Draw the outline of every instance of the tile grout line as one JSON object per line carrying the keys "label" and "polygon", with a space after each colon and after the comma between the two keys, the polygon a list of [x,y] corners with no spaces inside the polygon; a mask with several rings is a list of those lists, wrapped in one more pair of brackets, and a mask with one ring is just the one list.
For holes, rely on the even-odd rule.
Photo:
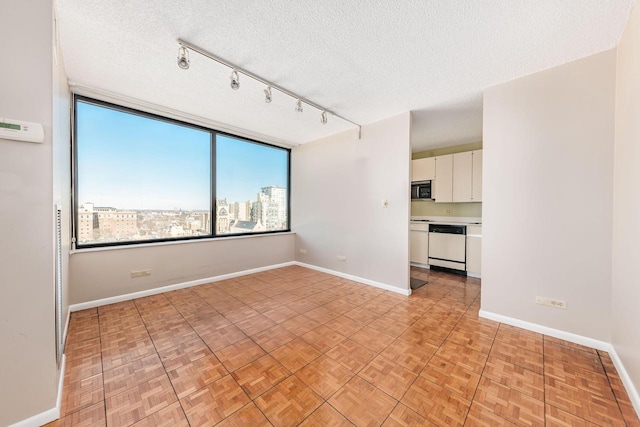
{"label": "tile grout line", "polygon": [[108,424],[107,412],[106,395],[105,383],[104,374],[104,362],[102,354],[102,335],[101,331],[100,312],[99,308],[96,308],[96,312],[98,320],[98,336],[100,344],[100,361],[102,380],[103,398],[103,402],[105,418],[104,417],[106,427]]}
{"label": "tile grout line", "polygon": [[[559,407],[551,403],[546,403],[546,380],[544,383],[545,407],[545,422],[546,420],[546,406],[548,405],[564,412],[566,412],[573,416],[582,420],[586,423],[596,424],[595,422],[587,419],[584,416],[578,415],[572,412]],[[624,424],[627,425],[626,419],[624,419],[620,405],[616,395],[611,384],[609,377],[603,363],[602,364],[602,359],[598,351],[596,349],[596,354],[601,365],[605,373],[606,378],[614,398],[616,405],[620,411]],[[561,343],[557,343],[564,348],[568,348],[571,349],[572,347],[566,345]],[[543,347],[546,340],[547,335],[543,335]],[[560,380],[556,380],[561,382],[566,384],[566,381]],[[543,360],[545,360],[544,355],[544,346],[543,349]],[[546,365],[543,365],[544,372],[547,369],[544,369]],[[591,371],[590,369],[580,368],[587,370]],[[576,351],[581,351],[583,350],[576,349]]]}
{"label": "tile grout line", "polygon": [[[495,342],[496,337],[500,327],[500,322],[492,339],[491,346],[488,353],[487,352],[487,357],[483,365],[482,370],[479,375],[480,375],[478,383],[475,388],[473,394],[469,400],[470,402],[469,408],[468,408],[464,417],[463,424],[466,424],[467,419],[474,402],[475,396],[480,385],[488,359],[492,349]],[[475,301],[479,300],[481,296],[479,294],[469,306],[461,318],[465,316],[468,311]],[[460,323],[460,319],[456,324]],[[455,327],[451,330],[455,329]]]}
{"label": "tile grout line", "polygon": [[[382,390],[364,378],[362,378],[359,374],[366,366],[378,356],[382,355],[380,354],[389,346],[387,346],[381,350],[377,353],[375,355],[372,359],[365,364],[361,369],[354,373],[348,368],[346,368],[354,374],[347,382],[346,382],[334,392],[327,398],[325,400],[323,396],[320,397],[324,399],[324,402],[322,403],[326,403],[330,406],[350,422],[351,422],[350,418],[345,415],[332,405],[329,401],[329,399],[339,392],[345,386],[357,376],[362,380],[366,382],[376,389],[381,391],[394,400],[396,400],[396,405],[394,405],[394,409],[400,401],[391,396],[383,390]],[[354,335],[372,323],[376,320],[384,315],[389,312],[392,308],[391,308],[381,314],[373,320],[367,323],[361,328],[360,329],[349,336],[346,336],[344,340],[349,339]],[[302,423],[302,422],[312,415],[315,410],[314,411],[302,420],[298,425]],[[357,343],[356,344],[360,345],[365,348],[365,349],[370,350],[369,348],[361,344],[356,341],[353,341]],[[307,366],[314,362],[312,361],[306,365],[298,370],[299,371],[303,369]],[[366,302],[360,305],[356,305],[356,308],[361,307],[365,304],[366,304]],[[326,356],[328,357],[335,361],[331,356]],[[323,353],[321,354],[325,356],[327,352]],[[323,324],[319,326],[323,326],[327,323],[326,322]],[[339,363],[342,366],[344,366],[337,361],[335,362]],[[316,410],[321,406],[323,405],[321,404]],[[315,359],[314,360],[314,361],[318,359],[319,357]],[[375,299],[377,297],[375,297],[371,299]],[[397,336],[394,340],[394,342],[397,338]],[[392,410],[389,414],[394,410],[392,408]],[[300,338],[304,340],[304,339],[300,337]],[[306,385],[310,387],[308,384]],[[354,320],[356,319],[351,319]],[[379,332],[382,333],[384,332]]]}
{"label": "tile grout line", "polygon": [[546,353],[545,349],[546,345],[545,335],[542,333],[542,360],[543,364],[542,368],[543,368],[542,372],[543,388],[543,419],[546,426],[547,405],[546,400],[547,396],[546,375]]}
{"label": "tile grout line", "polygon": [[[176,397],[176,401],[178,402],[188,424],[190,425],[190,423],[183,408],[179,398],[172,381],[170,379],[167,371],[163,363],[155,343],[149,331],[148,326],[143,317],[140,311],[135,299],[134,298],[133,304],[148,334],[157,356],[161,364],[164,371],[164,376],[166,376],[169,382]],[[147,415],[143,418],[135,422],[134,424],[147,418],[163,409],[164,409],[170,406],[170,404],[156,411]],[[173,305],[170,300],[164,294],[164,296],[172,307]],[[182,314],[174,307],[178,313],[182,316]],[[161,375],[156,378],[158,378],[163,375]]]}
{"label": "tile grout line", "polygon": [[[391,410],[382,421],[383,422],[389,419],[390,415],[394,412],[413,385],[418,377],[424,372],[428,365],[433,359],[437,352],[441,350],[451,336],[458,325],[465,320],[472,311],[472,306],[480,299],[480,295],[477,295],[470,304],[466,304],[466,308],[459,317],[442,340],[434,352],[429,358],[413,380],[408,386],[402,395],[398,400],[377,386],[361,376],[362,372],[368,365],[372,361],[381,355],[391,344],[387,345],[380,350],[374,353],[373,357],[356,372],[352,374],[351,378],[333,393],[325,399],[323,396],[318,395],[320,398],[320,404],[308,415],[297,421],[301,423],[310,417],[324,405],[325,403],[343,417],[348,418],[334,407],[329,401],[337,393],[350,381],[356,376],[363,381],[391,398],[396,401]],[[428,314],[444,300],[454,303],[451,307],[457,308],[455,306],[461,302],[464,303],[463,297],[456,291],[459,287],[460,283],[455,283],[451,284],[447,283],[445,291],[439,299],[433,303],[429,302],[431,304],[428,309],[417,318],[404,328],[400,335],[394,336],[392,343],[398,340],[400,336],[413,326],[422,318],[428,317]],[[219,421],[221,422],[232,416],[245,407],[250,404],[255,405],[255,400],[279,385],[284,381],[294,376],[303,369],[316,361],[321,357],[326,355],[327,351],[331,351],[331,347],[329,350],[324,352],[320,350],[318,356],[314,358],[298,369],[294,372],[287,370],[290,373],[282,379],[272,385],[253,400],[249,396],[249,401],[248,403]],[[96,310],[96,314],[98,325],[98,338],[100,353],[99,351],[100,357],[101,377],[103,382],[102,386],[104,411],[105,423],[107,423],[106,390],[104,365],[105,361],[102,356],[103,346],[103,338],[101,331],[102,330],[101,317],[100,313]],[[550,403],[547,403],[546,399],[548,396],[546,384],[547,370],[545,369],[547,362],[556,358],[549,358],[549,356],[545,350],[545,335],[542,335],[542,365],[543,393],[543,397],[542,401],[544,414],[543,417],[545,423],[547,420],[547,416],[546,406],[558,407]],[[597,352],[600,367],[602,367],[607,378],[608,388],[613,392],[618,410],[622,413],[621,402],[613,390],[612,379],[604,365],[603,358],[601,354]],[[177,307],[182,305],[179,300],[174,300],[167,297],[165,292],[164,295],[169,304],[175,309],[180,316],[189,326],[196,336],[200,339],[203,339],[198,332],[194,329],[192,325],[184,316],[184,314]],[[398,302],[394,302],[393,306],[387,309],[372,320],[366,323],[359,329],[344,339],[351,339],[352,336],[364,328],[370,327],[371,323],[385,316],[396,307],[400,306]],[[491,346],[487,354],[487,357],[480,373],[480,381],[481,381],[486,370],[487,361],[490,354],[495,345],[496,338],[503,324],[499,322],[495,333],[493,335]],[[151,335],[149,331],[149,323],[144,320],[140,311],[141,307],[134,299],[133,304],[136,309],[137,316],[142,322],[148,335],[151,339]],[[218,289],[240,303],[256,311],[260,314],[264,314],[256,309],[242,298],[239,299],[225,291],[224,289],[220,288]],[[232,325],[236,326],[238,322],[234,322],[227,318],[213,307],[202,297],[196,293],[193,292],[198,301],[202,301],[212,308]],[[470,400],[470,405],[466,412],[463,422],[467,422],[469,419],[470,410],[478,391],[480,383],[478,383],[475,388],[473,395]],[[244,336],[243,340],[246,339],[252,342],[252,344],[262,349],[265,353],[271,357],[272,352],[268,352],[258,344],[253,337],[248,335],[244,330],[240,330]],[[366,306],[366,304],[384,294],[382,293],[362,302],[354,305],[358,308],[362,308]],[[299,339],[319,351],[319,349],[302,337],[305,334],[299,335],[295,334],[295,339]],[[241,390],[242,388],[233,377],[233,373],[231,372],[222,363],[222,366],[228,376],[229,374]],[[154,348],[156,356],[160,356],[156,342],[152,339],[153,348]],[[317,329],[321,326],[326,326],[327,321],[323,322],[317,321],[318,325],[310,331]],[[314,301],[318,308],[323,307],[331,302],[329,301],[319,305]],[[208,344],[205,341],[205,346],[215,357],[215,352],[212,351]],[[269,419],[261,409],[257,408],[267,421]],[[168,372],[161,361],[163,368],[164,374],[168,376]],[[180,404],[182,411],[187,423],[189,423],[181,404]],[[234,372],[235,372],[254,362],[250,362],[242,367],[237,368]],[[579,417],[575,414],[568,412],[573,416],[586,421],[583,417]],[[171,381],[170,381],[174,393],[177,398],[177,393]],[[157,411],[136,422],[141,421],[158,412]],[[571,347],[562,343],[558,343],[564,348]],[[141,356],[127,363],[131,363],[145,356]],[[311,392],[317,395],[318,394],[305,383],[306,386],[310,388]],[[315,282],[298,287],[312,286]],[[308,297],[299,298],[295,301],[305,300]],[[73,414],[79,411],[83,410],[86,408],[82,408],[71,413]],[[263,294],[265,298],[271,299],[276,297],[270,297]],[[330,289],[334,289],[338,286],[334,284]],[[221,349],[222,350],[233,345],[233,343]],[[360,299],[354,297],[354,300],[362,301]],[[451,308],[447,308],[447,312],[451,312]],[[371,349],[366,346],[362,346],[368,350]],[[322,292],[327,289],[314,293],[315,294]],[[180,346],[178,345],[168,348],[174,348]],[[335,298],[342,298],[346,295],[344,295]],[[299,313],[296,315],[304,315],[304,313]],[[72,414],[65,414],[65,418],[67,416]],[[280,306],[285,306],[288,304],[284,304]],[[199,356],[196,360],[200,360]],[[243,393],[247,394],[243,389]],[[504,419],[501,415],[500,419]],[[280,324],[276,323],[274,326]],[[277,359],[276,362],[280,363]],[[281,293],[276,295],[281,295]],[[519,364],[515,366],[520,366]]]}
{"label": "tile grout line", "polygon": [[[173,303],[169,298],[165,296],[170,304],[182,318],[191,328],[198,337],[211,352],[211,353],[219,362],[222,367],[231,378],[247,397],[251,402],[253,402],[251,399],[237,382],[231,373],[223,363],[219,359],[214,352],[207,343],[189,321],[179,309]],[[207,301],[197,293],[192,291],[198,298],[208,305],[233,325],[233,323],[228,319]],[[184,414],[188,424],[191,425],[191,424],[186,414],[186,412],[183,406],[180,397],[179,399],[174,387],[169,377],[169,381],[174,389],[174,393],[175,393],[181,408]],[[212,383],[219,380],[219,378],[204,385],[200,388],[196,390],[192,393],[190,395],[198,392],[203,389],[207,387]],[[247,405],[243,405],[242,407],[230,414],[222,420],[220,422],[242,409],[242,408]],[[194,361],[199,360],[206,357],[204,354],[203,356],[196,358],[188,363],[193,363]],[[165,368],[165,372],[168,377],[168,372],[164,366],[163,362],[163,368]],[[246,334],[242,331],[241,331],[245,336],[246,338]],[[231,296],[225,291],[221,289],[221,290]],[[160,357],[160,359],[162,364],[162,359]],[[227,348],[228,346],[223,348]],[[161,356],[158,354],[159,357]],[[155,342],[154,345],[155,347]],[[174,346],[177,347],[179,346]],[[172,348],[174,347],[169,347]],[[175,368],[178,369],[180,368]]]}
{"label": "tile grout line", "polygon": [[[250,401],[237,410],[227,416],[222,420],[218,421],[221,422],[228,418],[239,411],[250,403],[252,403],[256,408],[265,418],[265,419],[270,420],[267,416],[260,408],[255,402],[256,399],[269,391],[281,383],[294,374],[285,367],[278,361],[274,358],[277,362],[287,370],[291,374],[286,378],[282,379],[273,385],[255,398],[251,398],[234,377],[232,373],[224,365],[220,360],[220,362],[223,367],[231,378],[247,397]],[[182,314],[174,305],[176,309],[192,328],[196,334],[204,343],[214,356],[214,357],[218,358],[213,350],[209,346],[186,318]],[[235,326],[235,322],[227,318],[224,314],[220,312],[201,296],[194,292],[198,298],[202,300],[217,312],[234,326]],[[273,358],[274,357],[269,355],[272,353],[266,351],[264,348],[254,341],[252,337],[248,336],[244,331],[240,330],[245,336],[244,340],[245,339],[249,339],[256,345],[265,351],[265,355],[268,355]],[[234,372],[245,367],[259,359],[255,359],[254,361],[250,362],[243,366],[236,369]],[[218,289],[223,292],[237,300],[234,296],[230,294],[223,289]],[[234,345],[235,344],[229,344],[231,345],[221,348],[219,351]],[[208,384],[201,388],[194,392],[194,393],[208,386]],[[266,298],[271,298],[273,297],[268,297],[265,295]],[[173,305],[170,300],[168,301]],[[186,412],[185,417],[186,419]]]}
{"label": "tile grout line", "polygon": [[596,352],[597,355],[604,372],[605,372],[605,376],[607,379],[607,383],[608,383],[615,400],[617,406],[622,416],[625,423],[626,425],[626,420],[622,411],[622,407],[620,406],[620,402],[611,382],[608,371],[605,366],[602,360],[601,354],[597,351]]}
{"label": "tile grout line", "polygon": [[[302,424],[302,423],[314,413],[325,403],[329,405],[346,419],[350,421],[350,419],[336,408],[329,402],[329,399],[337,393],[349,382],[355,377],[359,375],[358,374],[364,367],[361,368],[358,372],[354,373],[348,368],[344,367],[354,374],[347,382],[340,387],[328,397],[326,399],[322,396],[318,395],[304,380],[300,379],[295,374],[308,366],[321,357],[324,356],[328,357],[336,362],[341,366],[345,367],[330,356],[326,355],[327,352],[332,350],[327,350],[329,351],[323,352],[319,356],[310,361],[295,372],[290,375],[294,376],[304,383],[312,392],[320,397],[324,401],[317,408],[308,415],[302,419],[298,425]],[[348,339],[353,335],[361,330],[368,325],[374,321],[368,322],[360,329],[349,336],[345,336],[345,340],[341,341],[340,343],[336,344],[337,345]],[[310,345],[318,350],[313,344],[309,343],[300,336],[296,337],[302,340],[309,345]],[[314,330],[322,326],[325,326],[327,322],[326,322],[311,330]],[[354,304],[357,308],[362,307],[362,303],[361,305]],[[319,306],[322,307],[329,303],[326,303]],[[382,316],[378,316],[375,320]],[[362,345],[362,344],[356,342],[357,344]],[[364,346],[366,349],[370,349]],[[341,316],[345,315],[343,313]],[[367,380],[361,378],[365,381]],[[338,333],[340,332],[334,331]]]}
{"label": "tile grout line", "polygon": [[[424,366],[416,376],[409,386],[405,391],[400,399],[397,399],[397,403],[392,410],[385,419],[386,420],[400,403],[401,405],[401,399],[402,400],[418,378],[422,373],[438,351],[443,346],[447,339],[460,321],[478,297],[476,297],[467,307],[464,312],[457,320],[447,335],[442,341],[435,352],[431,356],[427,361]],[[448,295],[453,291],[454,287],[453,285],[443,296],[431,305],[427,311],[420,316],[421,318],[428,314],[430,310],[434,307]],[[405,331],[418,322],[419,319],[416,319],[410,326],[405,329]],[[430,380],[426,379],[427,381],[431,382]],[[373,383],[372,385],[377,388]]]}

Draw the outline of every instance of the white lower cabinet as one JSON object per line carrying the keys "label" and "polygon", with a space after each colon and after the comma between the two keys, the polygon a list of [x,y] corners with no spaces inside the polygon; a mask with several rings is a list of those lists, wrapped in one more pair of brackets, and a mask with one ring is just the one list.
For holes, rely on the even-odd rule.
{"label": "white lower cabinet", "polygon": [[410,262],[413,263],[427,265],[428,263],[428,224],[410,224]]}
{"label": "white lower cabinet", "polygon": [[469,226],[467,227],[466,261],[467,275],[474,277],[481,277],[481,227],[477,226]]}

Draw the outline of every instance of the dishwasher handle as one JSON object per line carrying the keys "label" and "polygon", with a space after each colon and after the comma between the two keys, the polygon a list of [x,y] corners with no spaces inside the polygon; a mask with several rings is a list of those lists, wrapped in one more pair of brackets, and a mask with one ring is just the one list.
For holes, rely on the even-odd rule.
{"label": "dishwasher handle", "polygon": [[466,226],[462,225],[437,224],[436,224],[429,224],[429,232],[432,233],[453,234],[462,235],[466,235]]}

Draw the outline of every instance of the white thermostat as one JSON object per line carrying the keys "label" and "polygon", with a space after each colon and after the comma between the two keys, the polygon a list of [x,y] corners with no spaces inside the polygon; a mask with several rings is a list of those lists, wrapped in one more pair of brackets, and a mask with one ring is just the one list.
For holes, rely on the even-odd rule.
{"label": "white thermostat", "polygon": [[7,139],[14,140],[37,143],[44,143],[44,133],[43,126],[39,124],[4,118],[0,118],[0,139]]}

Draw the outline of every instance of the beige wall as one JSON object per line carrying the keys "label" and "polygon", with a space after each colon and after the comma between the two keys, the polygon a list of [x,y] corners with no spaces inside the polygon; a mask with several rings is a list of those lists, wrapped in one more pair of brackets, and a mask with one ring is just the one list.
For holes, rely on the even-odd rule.
{"label": "beige wall", "polygon": [[636,411],[640,414],[640,398],[637,393],[640,388],[640,299],[640,281],[638,277],[637,267],[640,263],[640,255],[638,238],[640,234],[640,193],[638,189],[640,181],[640,5],[635,5],[617,50],[616,115],[615,129],[614,174],[613,239],[612,342],[635,388]]}
{"label": "beige wall", "polygon": [[[482,310],[607,342],[611,340],[611,259],[615,75],[615,49],[487,89],[484,93],[483,205]],[[555,309],[535,304],[535,295],[567,301],[568,310]]]}
{"label": "beige wall", "polygon": [[[411,201],[411,216],[440,216],[463,217],[482,217],[482,203],[436,203],[432,201]],[[417,159],[477,150],[483,147],[482,142],[471,143],[417,152],[412,154],[412,159]]]}
{"label": "beige wall", "polygon": [[[297,233],[296,248],[307,250],[307,254],[296,253],[296,260],[306,263],[388,285],[403,291],[408,290],[409,278],[408,233],[410,187],[410,112],[362,127],[362,137],[359,141],[352,132],[346,132],[296,147],[292,152],[292,228]],[[347,256],[346,262],[337,261],[337,255]],[[388,200],[388,208],[382,208],[382,200]]]}
{"label": "beige wall", "polygon": [[58,371],[56,366],[54,328],[54,253],[52,169],[53,159],[52,134],[53,124],[52,23],[52,5],[50,1],[22,0],[3,0],[0,4],[0,38],[4,43],[3,64],[0,70],[0,116],[44,124],[45,142],[40,144],[0,140],[0,261],[0,282],[3,286],[0,301],[0,363],[1,369],[0,392],[0,426],[6,426],[54,408],[56,403]]}
{"label": "beige wall", "polygon": [[[175,284],[294,261],[295,236],[289,233],[285,234],[262,235],[242,238],[217,239],[171,244],[162,244],[79,251],[73,254],[70,261],[71,303],[76,304],[143,291]],[[131,271],[145,270],[151,269],[151,276],[132,279],[130,275]]]}

